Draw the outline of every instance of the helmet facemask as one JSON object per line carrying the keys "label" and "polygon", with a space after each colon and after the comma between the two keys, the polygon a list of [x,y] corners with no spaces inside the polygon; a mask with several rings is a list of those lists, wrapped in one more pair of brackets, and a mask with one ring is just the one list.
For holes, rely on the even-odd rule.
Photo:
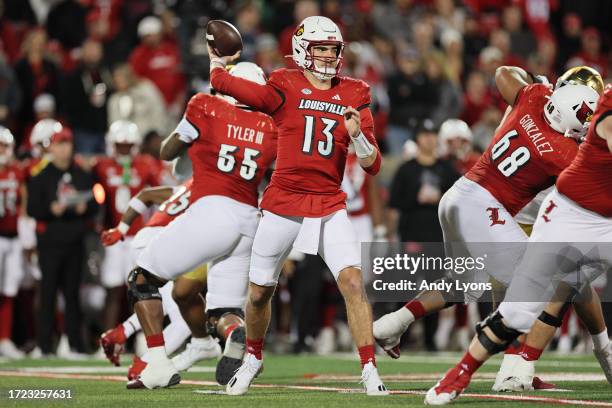
{"label": "helmet facemask", "polygon": [[[308,45],[306,53],[306,59],[307,65],[305,69],[309,71],[318,79],[323,81],[331,79],[338,75],[342,66],[344,43],[336,41],[311,41]],[[319,56],[315,56],[313,48],[319,46],[336,46],[336,57]]]}

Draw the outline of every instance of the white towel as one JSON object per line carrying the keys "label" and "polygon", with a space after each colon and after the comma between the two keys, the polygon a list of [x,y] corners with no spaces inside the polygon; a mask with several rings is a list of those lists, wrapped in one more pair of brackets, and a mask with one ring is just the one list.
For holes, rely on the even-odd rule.
{"label": "white towel", "polygon": [[321,230],[321,218],[314,218],[304,217],[299,231],[293,245],[294,249],[307,254],[316,255],[318,251],[319,242]]}

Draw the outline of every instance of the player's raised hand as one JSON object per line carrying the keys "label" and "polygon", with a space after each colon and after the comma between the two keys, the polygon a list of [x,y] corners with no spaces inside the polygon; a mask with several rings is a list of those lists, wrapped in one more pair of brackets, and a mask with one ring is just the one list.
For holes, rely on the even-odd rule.
{"label": "player's raised hand", "polygon": [[219,56],[212,47],[208,44],[207,45],[208,50],[210,61],[211,59],[211,68],[213,68],[212,63],[216,62],[224,66],[235,61],[240,57],[241,51],[238,51],[234,54],[230,56]]}
{"label": "player's raised hand", "polygon": [[350,106],[345,109],[344,114],[344,123],[349,135],[353,138],[357,137],[361,131],[360,126],[360,115],[359,111]]}
{"label": "player's raised hand", "polygon": [[103,246],[111,246],[118,242],[119,241],[124,239],[124,235],[120,232],[118,228],[110,228],[112,229],[104,230],[101,234],[101,238]]}

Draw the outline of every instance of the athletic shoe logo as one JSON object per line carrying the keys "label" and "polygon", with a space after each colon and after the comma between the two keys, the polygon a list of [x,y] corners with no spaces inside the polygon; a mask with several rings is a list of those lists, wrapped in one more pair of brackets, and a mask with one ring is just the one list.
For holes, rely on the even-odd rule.
{"label": "athletic shoe logo", "polygon": [[337,100],[341,100],[340,96],[337,94],[333,96],[332,99]]}
{"label": "athletic shoe logo", "polygon": [[544,211],[543,215],[542,213],[542,217],[546,223],[550,222],[550,218],[548,217],[554,208],[558,207],[557,206],[552,200],[550,200],[548,205]]}
{"label": "athletic shoe logo", "polygon": [[506,221],[504,220],[500,220],[499,217],[499,208],[490,207],[485,210],[489,212],[489,218],[491,222],[490,226],[499,225],[505,225]]}

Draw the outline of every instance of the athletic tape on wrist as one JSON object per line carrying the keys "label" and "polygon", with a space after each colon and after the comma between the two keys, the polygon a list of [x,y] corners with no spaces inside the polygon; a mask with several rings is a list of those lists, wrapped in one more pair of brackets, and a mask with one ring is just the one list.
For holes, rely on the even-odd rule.
{"label": "athletic tape on wrist", "polygon": [[129,207],[131,207],[136,213],[140,214],[144,213],[148,208],[146,204],[137,197],[133,197],[129,202]]}
{"label": "athletic tape on wrist", "polygon": [[128,231],[130,229],[130,225],[122,221],[121,221],[118,226],[117,229],[122,235],[125,235]]}
{"label": "athletic tape on wrist", "polygon": [[374,151],[374,147],[367,139],[364,134],[360,131],[359,135],[352,139],[355,150],[357,157],[361,159],[369,157]]}

